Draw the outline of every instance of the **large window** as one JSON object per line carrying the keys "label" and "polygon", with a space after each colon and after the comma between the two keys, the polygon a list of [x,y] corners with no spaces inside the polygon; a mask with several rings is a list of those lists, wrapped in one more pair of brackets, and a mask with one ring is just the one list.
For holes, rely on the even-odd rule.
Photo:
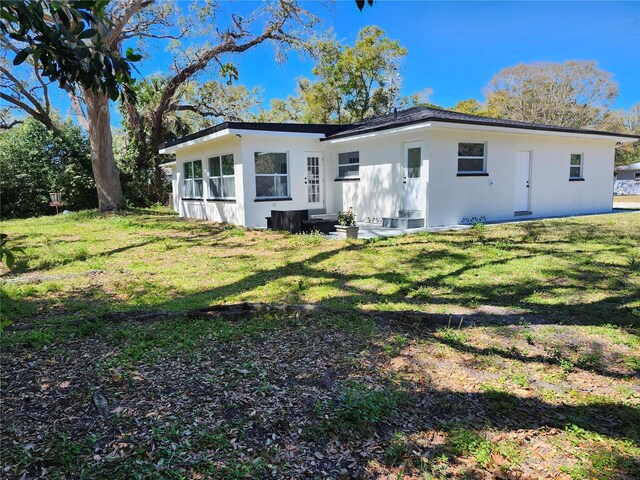
{"label": "large window", "polygon": [[486,171],[485,143],[462,143],[458,143],[458,174],[478,174],[487,172]]}
{"label": "large window", "polygon": [[284,198],[289,196],[288,181],[288,177],[287,154],[275,152],[255,152],[255,159],[256,185],[256,198]]}
{"label": "large window", "polygon": [[583,179],[583,155],[580,153],[573,153],[570,157],[570,179]]}
{"label": "large window", "polygon": [[338,154],[338,178],[355,178],[359,177],[359,151],[354,151],[352,152],[346,152]]}
{"label": "large window", "polygon": [[213,199],[235,199],[234,157],[233,153],[209,158],[209,196]]}
{"label": "large window", "polygon": [[201,160],[195,160],[184,163],[183,197],[184,198],[202,198],[203,193],[202,166]]}

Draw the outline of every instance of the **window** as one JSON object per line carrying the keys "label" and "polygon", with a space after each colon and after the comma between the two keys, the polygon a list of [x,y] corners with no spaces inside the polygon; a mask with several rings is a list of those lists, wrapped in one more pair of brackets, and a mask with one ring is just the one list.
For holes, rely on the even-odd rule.
{"label": "window", "polygon": [[274,152],[255,152],[255,159],[256,185],[256,197],[261,198],[279,198],[288,197],[289,193],[288,188],[287,154]]}
{"label": "window", "polygon": [[358,150],[353,152],[346,152],[338,154],[338,178],[355,178],[359,177],[359,154]]}
{"label": "window", "polygon": [[201,160],[194,160],[196,161],[184,162],[183,198],[202,198],[203,185],[202,176],[202,164]]}
{"label": "window", "polygon": [[486,172],[485,155],[485,143],[458,143],[458,173],[463,174],[477,174]]}
{"label": "window", "polygon": [[636,182],[640,182],[640,172],[636,172],[635,175],[635,180]]}
{"label": "window", "polygon": [[226,155],[216,156],[209,159],[209,196],[213,199],[235,199],[234,157],[232,153]]}
{"label": "window", "polygon": [[583,179],[582,171],[583,163],[583,158],[581,153],[572,153],[570,159],[570,179]]}
{"label": "window", "polygon": [[420,147],[415,147],[413,148],[408,148],[407,151],[407,173],[406,171],[407,178],[420,178],[421,174],[421,166],[422,160]]}

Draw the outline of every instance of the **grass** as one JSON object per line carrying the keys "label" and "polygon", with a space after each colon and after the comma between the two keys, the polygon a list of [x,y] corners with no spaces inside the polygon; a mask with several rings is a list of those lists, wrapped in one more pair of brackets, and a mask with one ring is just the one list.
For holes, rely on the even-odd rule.
{"label": "grass", "polygon": [[[3,315],[8,321],[49,321],[104,312],[149,309],[181,311],[213,304],[240,301],[324,303],[346,308],[357,307],[381,310],[418,310],[442,314],[457,314],[485,305],[520,309],[527,313],[555,315],[561,320],[600,324],[604,321],[621,325],[636,324],[640,319],[638,239],[640,216],[629,214],[492,226],[465,232],[450,232],[414,235],[374,241],[340,242],[318,241],[315,236],[294,236],[180,219],[165,212],[145,211],[118,215],[102,215],[84,212],[63,216],[3,222],[3,228],[17,246],[25,247],[26,254],[19,259],[16,272],[35,282],[5,284],[2,289]],[[617,315],[608,316],[613,307]]]}
{"label": "grass", "polygon": [[[422,234],[367,241],[330,242],[317,235],[297,236],[180,219],[163,209],[112,215],[83,212],[66,216],[3,222],[3,229],[25,252],[14,271],[0,276],[2,323],[15,329],[1,332],[0,467],[5,478],[314,478],[318,477],[481,478],[499,471],[516,477],[633,478],[640,476],[640,334],[640,215],[633,213],[478,227],[466,231]],[[279,313],[225,317],[189,318],[188,309],[240,301],[326,304],[352,313],[302,315]],[[425,322],[387,320],[384,311],[417,310],[427,314]],[[92,403],[96,391],[109,400],[109,418],[100,417]],[[132,312],[175,312],[170,316],[130,321]],[[431,323],[429,314],[445,323],[443,328]],[[355,308],[379,312],[364,317]]]}

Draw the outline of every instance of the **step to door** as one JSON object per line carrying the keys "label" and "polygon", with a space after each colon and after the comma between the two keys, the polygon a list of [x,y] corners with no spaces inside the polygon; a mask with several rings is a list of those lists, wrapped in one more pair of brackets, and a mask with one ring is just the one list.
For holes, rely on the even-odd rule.
{"label": "step to door", "polygon": [[403,229],[416,228],[420,228],[424,227],[425,223],[425,218],[391,217],[382,217],[382,226],[386,228],[398,228]]}
{"label": "step to door", "polygon": [[424,218],[423,213],[421,210],[399,210],[398,215],[398,217],[403,218]]}

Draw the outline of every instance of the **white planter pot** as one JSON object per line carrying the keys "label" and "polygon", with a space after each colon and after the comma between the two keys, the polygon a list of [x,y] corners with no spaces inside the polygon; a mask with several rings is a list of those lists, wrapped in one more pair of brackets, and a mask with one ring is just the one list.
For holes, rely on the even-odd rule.
{"label": "white planter pot", "polygon": [[359,226],[342,226],[338,225],[335,227],[337,233],[338,239],[354,239],[358,238],[358,234]]}

